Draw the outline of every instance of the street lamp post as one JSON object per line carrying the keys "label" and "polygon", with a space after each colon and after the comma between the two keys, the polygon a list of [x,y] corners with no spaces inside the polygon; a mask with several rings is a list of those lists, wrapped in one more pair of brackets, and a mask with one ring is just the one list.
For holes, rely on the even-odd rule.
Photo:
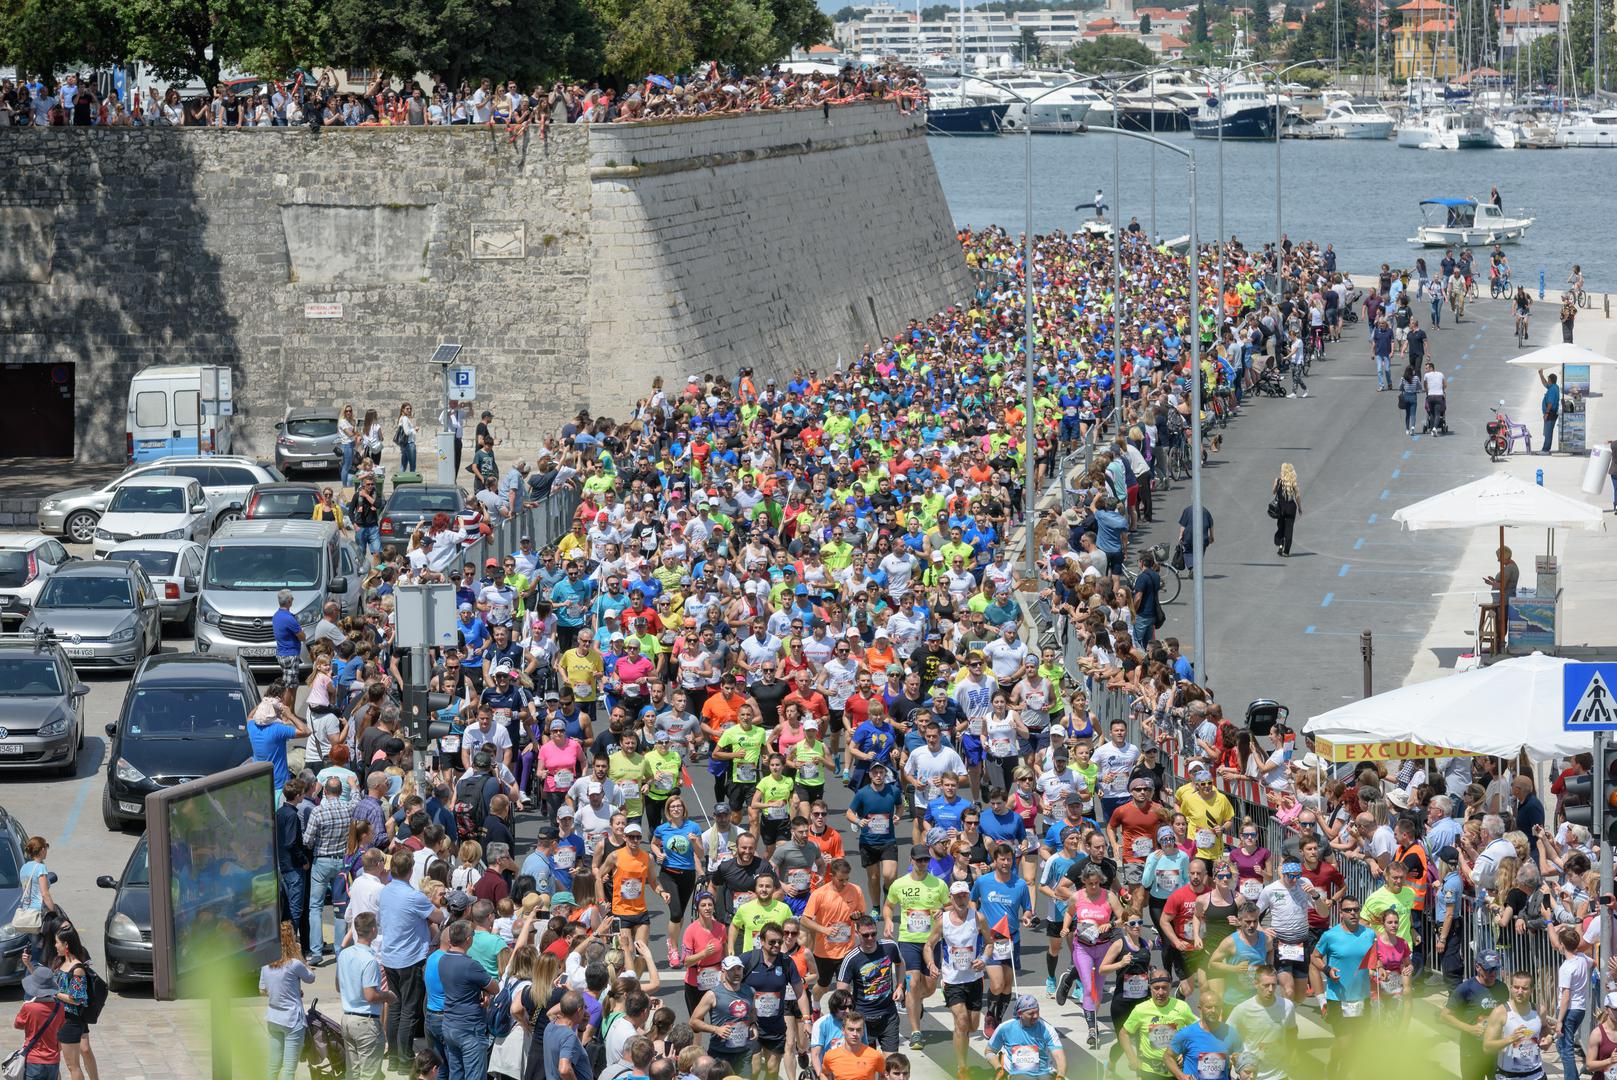
{"label": "street lamp post", "polygon": [[1282,198],[1283,194],[1281,153],[1283,108],[1278,86],[1280,78],[1292,70],[1321,63],[1317,60],[1305,60],[1271,72],[1275,83],[1275,131],[1274,135],[1275,155],[1275,194],[1274,271],[1272,295],[1277,305],[1282,296]]}

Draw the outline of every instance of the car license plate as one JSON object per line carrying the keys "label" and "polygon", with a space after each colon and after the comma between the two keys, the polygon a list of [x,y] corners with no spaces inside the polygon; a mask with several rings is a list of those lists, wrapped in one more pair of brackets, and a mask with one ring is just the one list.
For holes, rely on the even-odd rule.
{"label": "car license plate", "polygon": [[25,751],[24,745],[18,744],[14,744],[0,743],[0,756],[22,756]]}
{"label": "car license plate", "polygon": [[274,647],[241,647],[238,651],[241,656],[245,658],[270,658],[276,655]]}
{"label": "car license plate", "polygon": [[94,650],[86,647],[67,647],[66,651],[69,657],[86,658],[90,658],[95,655]]}
{"label": "car license plate", "polygon": [[139,803],[125,802],[120,800],[118,803],[119,810],[124,813],[133,814],[138,814],[143,812],[143,804]]}
{"label": "car license plate", "polygon": [[163,448],[167,443],[163,440],[140,440],[140,446],[145,449],[158,449]]}

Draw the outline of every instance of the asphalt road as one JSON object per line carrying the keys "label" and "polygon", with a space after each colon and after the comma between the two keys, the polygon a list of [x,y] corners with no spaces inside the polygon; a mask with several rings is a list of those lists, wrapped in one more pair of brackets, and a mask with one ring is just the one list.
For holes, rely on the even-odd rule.
{"label": "asphalt road", "polygon": [[[1464,532],[1404,532],[1390,517],[1399,507],[1480,477],[1491,469],[1481,444],[1493,404],[1533,378],[1533,373],[1503,366],[1502,360],[1517,354],[1507,305],[1473,301],[1467,319],[1457,327],[1448,322],[1430,338],[1429,356],[1448,377],[1449,437],[1405,436],[1396,391],[1376,392],[1374,366],[1362,323],[1352,324],[1311,369],[1308,399],[1252,399],[1222,432],[1222,449],[1203,470],[1203,502],[1216,521],[1205,569],[1205,629],[1212,687],[1231,715],[1241,715],[1249,701],[1268,696],[1289,707],[1295,722],[1362,695],[1361,631],[1374,635],[1373,684],[1377,692],[1403,684],[1469,534]],[[1299,476],[1302,506],[1290,559],[1277,556],[1272,522],[1265,510],[1283,462],[1291,462]],[[1144,536],[1152,542],[1174,543],[1189,496],[1189,482],[1177,484],[1158,502],[1158,524]],[[1177,636],[1189,653],[1193,638],[1192,590],[1189,578],[1161,634]],[[1545,327],[1529,347],[1547,343]]]}

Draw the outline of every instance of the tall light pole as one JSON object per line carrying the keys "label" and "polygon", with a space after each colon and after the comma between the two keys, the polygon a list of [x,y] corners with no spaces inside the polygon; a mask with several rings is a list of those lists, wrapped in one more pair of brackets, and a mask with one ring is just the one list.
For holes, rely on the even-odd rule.
{"label": "tall light pole", "polygon": [[1273,299],[1278,304],[1282,297],[1282,196],[1283,192],[1281,151],[1283,112],[1282,96],[1279,91],[1279,80],[1288,72],[1298,68],[1320,64],[1319,60],[1305,60],[1271,72],[1274,81],[1275,117],[1274,145],[1275,149],[1275,213]]}
{"label": "tall light pole", "polygon": [[[973,80],[995,87],[1024,104],[1025,164],[1025,216],[1023,280],[1024,344],[1025,447],[1024,452],[1024,564],[1027,577],[1032,581],[1037,575],[1036,524],[1036,413],[1034,385],[1036,375],[1035,344],[1033,181],[1033,105],[1044,97],[1076,85],[1085,85],[1089,80],[1070,80],[1030,97],[996,81],[974,76]],[[1114,359],[1114,382],[1117,368]]]}

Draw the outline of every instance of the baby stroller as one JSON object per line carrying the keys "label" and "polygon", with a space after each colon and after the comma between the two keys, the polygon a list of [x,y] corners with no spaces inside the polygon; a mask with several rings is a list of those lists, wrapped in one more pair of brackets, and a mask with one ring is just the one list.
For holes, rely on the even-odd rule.
{"label": "baby stroller", "polygon": [[343,1080],[347,1073],[344,1054],[341,1027],[338,1021],[318,1011],[316,998],[307,1009],[306,1030],[303,1053],[312,1080]]}

